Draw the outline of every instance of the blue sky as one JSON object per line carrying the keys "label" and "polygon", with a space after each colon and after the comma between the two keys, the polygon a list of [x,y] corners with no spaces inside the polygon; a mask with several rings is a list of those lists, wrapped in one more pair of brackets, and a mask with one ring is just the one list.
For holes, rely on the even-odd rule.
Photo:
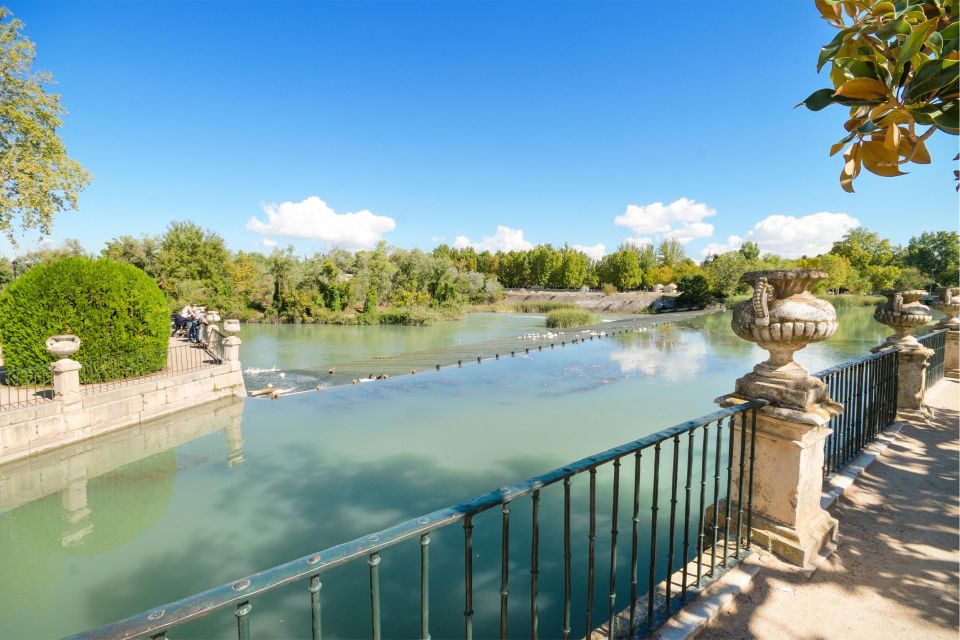
{"label": "blue sky", "polygon": [[[64,213],[55,222],[52,239],[77,238],[92,250],[118,234],[160,233],[172,219],[192,220],[221,234],[233,249],[259,250],[292,242],[300,252],[365,245],[381,237],[398,246],[431,248],[441,240],[494,248],[546,242],[612,249],[628,238],[681,237],[692,257],[733,237],[758,239],[763,248],[786,254],[811,251],[858,222],[902,244],[922,230],[958,228],[958,207],[952,179],[957,138],[939,134],[928,144],[934,163],[897,179],[882,179],[863,172],[852,196],[839,189],[840,159],[826,154],[841,134],[845,111],[836,107],[815,114],[793,106],[829,80],[815,73],[816,53],[834,34],[809,0],[660,3],[596,2],[89,3],[12,1],[8,4],[38,47],[36,68],[53,72],[69,113],[62,132],[71,153],[95,175],[76,212]],[[21,236],[23,248],[36,244],[36,236]]]}

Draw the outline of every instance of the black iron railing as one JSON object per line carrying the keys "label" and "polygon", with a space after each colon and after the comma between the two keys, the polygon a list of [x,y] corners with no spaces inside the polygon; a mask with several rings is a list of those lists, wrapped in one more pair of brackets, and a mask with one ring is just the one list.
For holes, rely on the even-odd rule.
{"label": "black iron railing", "polygon": [[49,366],[13,369],[6,369],[0,368],[0,411],[24,408],[48,402],[53,399],[54,395],[51,372]]}
{"label": "black iron railing", "polygon": [[944,356],[947,331],[942,329],[919,337],[918,340],[922,345],[934,351],[934,354],[929,358],[925,376],[926,376],[925,383],[927,389],[941,380],[944,376]]}
{"label": "black iron railing", "polygon": [[205,334],[206,340],[205,348],[207,352],[213,359],[216,364],[222,363],[224,359],[224,335],[217,326],[213,325],[206,328]]}
{"label": "black iron railing", "polygon": [[138,352],[98,358],[80,360],[82,367],[80,371],[81,389],[84,394],[97,393],[119,387],[191,372],[222,363],[222,356],[218,356],[212,352],[207,344],[184,343],[171,345],[164,349],[145,350]]}
{"label": "black iron railing", "polygon": [[[369,576],[369,635],[381,638],[381,553],[392,549],[401,552],[414,544],[419,548],[419,637],[431,637],[430,534],[457,524],[463,528],[463,636],[473,638],[476,604],[497,606],[485,598],[499,598],[499,636],[508,637],[510,585],[518,570],[511,566],[511,540],[520,532],[510,510],[530,514],[529,527],[529,619],[523,622],[533,639],[541,632],[540,606],[545,601],[563,603],[551,625],[565,639],[587,635],[604,621],[603,633],[610,639],[658,627],[703,586],[750,551],[756,416],[761,400],[722,410],[580,460],[547,473],[263,571],[82,634],[75,638],[166,638],[167,631],[221,610],[234,610],[238,638],[249,639],[254,598],[294,583],[303,583],[304,616],[309,615],[313,639],[322,637],[321,574],[341,565],[366,559]],[[475,540],[482,547],[494,539],[500,539],[499,592],[474,591]],[[610,541],[601,548],[609,553],[609,582],[598,585],[598,471],[604,470],[601,504],[610,506]],[[586,584],[574,584],[572,529],[587,527]],[[632,511],[630,521],[621,525],[620,503],[628,504],[629,487],[621,494],[621,467],[625,464],[632,473]],[[563,565],[563,580],[540,584],[541,557],[551,566]],[[629,536],[630,561],[619,555],[621,526]],[[499,527],[478,516],[499,509]],[[442,567],[441,578],[449,580],[455,566]],[[391,579],[401,585],[407,576],[401,572]],[[583,606],[582,615],[573,616],[575,602]],[[351,609],[361,609],[363,597]],[[629,596],[620,587],[629,583]],[[394,635],[388,620],[387,635]]]}
{"label": "black iron railing", "polygon": [[830,397],[844,407],[843,412],[830,420],[829,426],[833,431],[825,441],[824,476],[830,475],[844,466],[894,421],[896,414],[898,360],[896,351],[888,350],[854,361],[841,364],[814,374],[828,385]]}

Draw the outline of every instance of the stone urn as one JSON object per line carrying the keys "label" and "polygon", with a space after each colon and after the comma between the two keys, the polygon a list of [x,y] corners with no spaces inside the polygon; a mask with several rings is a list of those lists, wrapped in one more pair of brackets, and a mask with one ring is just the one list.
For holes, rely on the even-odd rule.
{"label": "stone urn", "polygon": [[211,323],[218,323],[221,319],[219,312],[215,310],[207,312],[205,318]]}
{"label": "stone urn", "polygon": [[947,314],[936,326],[939,329],[945,329],[956,330],[960,329],[960,301],[960,287],[948,287],[942,289],[938,300],[933,303],[933,307]]}
{"label": "stone urn", "polygon": [[224,323],[224,331],[232,336],[239,332],[241,327],[239,320],[235,319],[227,319]]}
{"label": "stone urn", "polygon": [[80,347],[81,341],[76,335],[56,335],[49,338],[45,341],[45,346],[48,351],[58,359],[64,359],[75,353]]}
{"label": "stone urn", "polygon": [[770,353],[769,359],[755,366],[752,372],[737,380],[734,395],[719,400],[726,406],[737,398],[758,398],[766,400],[782,414],[801,416],[815,412],[823,421],[840,412],[842,408],[829,398],[826,385],[793,360],[793,354],[811,343],[826,340],[834,334],[838,326],[835,309],[829,302],[816,298],[810,291],[811,285],[829,276],[825,271],[810,269],[747,272],[740,279],[755,289],[752,298],[737,305],[733,311],[732,326],[734,333],[743,339],[757,344]]}
{"label": "stone urn", "polygon": [[829,302],[814,297],[809,290],[814,283],[829,276],[825,271],[811,269],[748,272],[741,277],[741,281],[754,287],[752,299],[739,303],[734,309],[732,323],[734,333],[745,340],[754,342],[770,353],[770,358],[755,367],[753,372],[761,376],[789,380],[805,379],[809,375],[808,371],[793,360],[793,354],[808,344],[825,340],[834,334],[838,326],[835,309]]}
{"label": "stone urn", "polygon": [[875,320],[894,329],[895,333],[889,337],[885,342],[871,350],[875,352],[896,346],[912,345],[917,343],[916,338],[909,333],[912,329],[929,323],[932,319],[930,309],[918,301],[928,293],[923,290],[911,290],[901,291],[887,290],[882,293],[887,298],[887,302],[878,305],[874,314]]}

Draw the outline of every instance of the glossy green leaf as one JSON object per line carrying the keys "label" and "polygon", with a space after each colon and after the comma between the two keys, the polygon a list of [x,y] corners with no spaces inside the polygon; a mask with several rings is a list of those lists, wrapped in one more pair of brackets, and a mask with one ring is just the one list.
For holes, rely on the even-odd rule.
{"label": "glossy green leaf", "polygon": [[802,105],[812,111],[818,111],[828,106],[834,102],[834,90],[828,88],[818,90],[814,92],[803,101],[795,106],[795,108]]}
{"label": "glossy green leaf", "polygon": [[937,116],[932,116],[933,123],[942,131],[956,135],[960,134],[960,107],[956,101],[944,104],[944,106]]}
{"label": "glossy green leaf", "polygon": [[913,31],[900,48],[897,59],[897,71],[902,70],[906,62],[912,59],[920,50],[927,38],[930,32],[935,28],[936,20],[929,20],[918,26]]}
{"label": "glossy green leaf", "polygon": [[902,100],[906,103],[913,103],[925,96],[939,92],[942,88],[956,85],[960,78],[960,65],[957,61],[949,60],[934,60],[926,63],[917,70],[913,78],[902,94]]}
{"label": "glossy green leaf", "polygon": [[898,19],[887,23],[877,31],[877,35],[882,39],[886,40],[896,35],[909,35],[912,30],[911,26],[904,19],[900,18]]}
{"label": "glossy green leaf", "polygon": [[844,37],[853,31],[850,29],[843,29],[833,39],[833,40],[822,48],[818,59],[817,70],[819,72],[827,61],[829,61],[840,49],[844,42]]}

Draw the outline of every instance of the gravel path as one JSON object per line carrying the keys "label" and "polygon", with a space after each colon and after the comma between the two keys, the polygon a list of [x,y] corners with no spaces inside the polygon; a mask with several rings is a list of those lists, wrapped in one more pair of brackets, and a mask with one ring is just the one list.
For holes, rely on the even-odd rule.
{"label": "gravel path", "polygon": [[841,544],[837,550],[810,578],[763,552],[758,559],[763,567],[749,588],[697,636],[712,639],[827,640],[898,640],[957,639],[960,626],[960,571],[958,487],[958,432],[960,385],[945,379],[927,397],[935,416],[929,425],[905,425],[898,438],[838,500],[830,510],[840,522]]}

